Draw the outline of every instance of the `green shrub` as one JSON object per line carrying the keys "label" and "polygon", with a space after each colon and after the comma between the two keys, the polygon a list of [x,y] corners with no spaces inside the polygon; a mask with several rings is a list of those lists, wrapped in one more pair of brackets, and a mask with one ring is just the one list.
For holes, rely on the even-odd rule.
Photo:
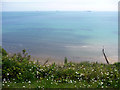
{"label": "green shrub", "polygon": [[[12,56],[8,56],[6,51],[5,50],[6,54],[2,57],[2,74],[3,74],[2,78],[4,81],[4,79],[8,81],[10,80],[12,82],[19,82],[19,83],[27,81],[32,81],[37,82],[35,81],[40,81],[40,82],[45,79],[50,79],[47,81],[52,81],[52,83],[61,83],[63,84],[70,83],[74,85],[76,85],[75,81],[76,83],[77,81],[78,85],[82,85],[82,84],[86,85],[86,88],[89,85],[91,85],[91,87],[96,88],[106,87],[107,86],[109,88],[116,88],[120,87],[119,83],[120,81],[119,77],[120,77],[119,69],[120,67],[120,63],[110,64],[109,65],[96,63],[83,62],[79,63],[73,63],[71,62],[69,63],[68,64],[66,56],[64,61],[65,65],[60,65],[62,66],[57,65],[54,63],[51,65],[40,65],[37,60],[37,64],[32,61],[30,61],[30,56],[25,52],[27,51],[23,50],[22,53],[15,54]],[[16,80],[13,80],[14,79]]]}
{"label": "green shrub", "polygon": [[64,62],[64,64],[67,64],[67,57],[65,57]]}
{"label": "green shrub", "polygon": [[4,56],[8,55],[8,54],[2,47],[2,56]]}

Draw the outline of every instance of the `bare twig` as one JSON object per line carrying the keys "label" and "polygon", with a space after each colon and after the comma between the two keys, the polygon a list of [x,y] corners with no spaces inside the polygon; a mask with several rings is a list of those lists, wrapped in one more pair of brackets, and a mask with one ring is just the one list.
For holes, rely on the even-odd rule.
{"label": "bare twig", "polygon": [[44,66],[48,61],[47,59],[43,65]]}
{"label": "bare twig", "polygon": [[109,62],[106,55],[104,51],[104,46],[102,50],[104,56],[107,63],[108,65],[109,63]]}

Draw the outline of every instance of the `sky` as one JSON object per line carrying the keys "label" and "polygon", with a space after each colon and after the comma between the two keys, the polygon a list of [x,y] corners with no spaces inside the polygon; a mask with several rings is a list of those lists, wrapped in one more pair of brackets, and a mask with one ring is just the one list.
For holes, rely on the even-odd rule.
{"label": "sky", "polygon": [[55,10],[60,11],[89,11],[87,10],[94,11],[117,11],[118,9],[118,1],[120,0],[2,0],[2,11],[57,11]]}

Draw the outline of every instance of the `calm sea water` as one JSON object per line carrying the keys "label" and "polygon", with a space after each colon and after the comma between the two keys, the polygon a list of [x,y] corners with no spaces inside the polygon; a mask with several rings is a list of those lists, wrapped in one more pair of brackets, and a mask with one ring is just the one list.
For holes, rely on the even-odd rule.
{"label": "calm sea water", "polygon": [[16,53],[21,51],[21,50],[25,48],[31,55],[39,57],[49,57],[49,56],[57,58],[61,58],[61,61],[66,55],[70,60],[75,61],[82,61],[86,60],[91,61],[98,61],[103,62],[105,61],[102,54],[102,50],[103,46],[104,46],[107,56],[109,57],[111,62],[117,60],[118,53],[118,26],[117,28],[118,23],[117,12],[61,12],[57,11],[57,12],[48,11],[50,12],[3,12],[2,15],[2,32],[3,38],[2,45],[7,51],[11,53],[16,52]]}

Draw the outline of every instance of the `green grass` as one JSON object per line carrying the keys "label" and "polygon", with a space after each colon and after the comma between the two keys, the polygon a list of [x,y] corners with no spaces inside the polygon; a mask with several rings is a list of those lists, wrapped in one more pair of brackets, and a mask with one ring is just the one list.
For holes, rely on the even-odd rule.
{"label": "green grass", "polygon": [[27,54],[25,50],[22,51],[24,52],[17,54],[12,55],[14,56],[8,56],[6,52],[5,54],[2,58],[2,67],[3,65],[2,72],[3,76],[2,77],[3,81],[2,86],[3,84],[3,88],[120,88],[119,81],[120,83],[120,63],[110,64],[109,65],[105,64],[98,63],[94,62],[93,63],[85,62],[78,63],[68,62],[66,57],[65,60],[66,60],[64,65],[57,65],[54,63],[51,65],[41,65],[37,63],[39,62],[34,63],[33,61],[30,61],[30,55]]}
{"label": "green grass", "polygon": [[[7,88],[112,88],[112,87],[104,85],[104,82],[103,85],[101,86],[102,83],[99,81],[88,83],[89,82],[82,80],[84,81],[78,81],[70,80],[73,82],[65,83],[59,83],[51,80],[43,79],[44,80],[39,80],[31,82],[32,83],[26,82],[19,83],[11,82],[6,83],[8,84],[3,84],[4,86],[2,87]],[[117,86],[116,87],[117,89]]]}

